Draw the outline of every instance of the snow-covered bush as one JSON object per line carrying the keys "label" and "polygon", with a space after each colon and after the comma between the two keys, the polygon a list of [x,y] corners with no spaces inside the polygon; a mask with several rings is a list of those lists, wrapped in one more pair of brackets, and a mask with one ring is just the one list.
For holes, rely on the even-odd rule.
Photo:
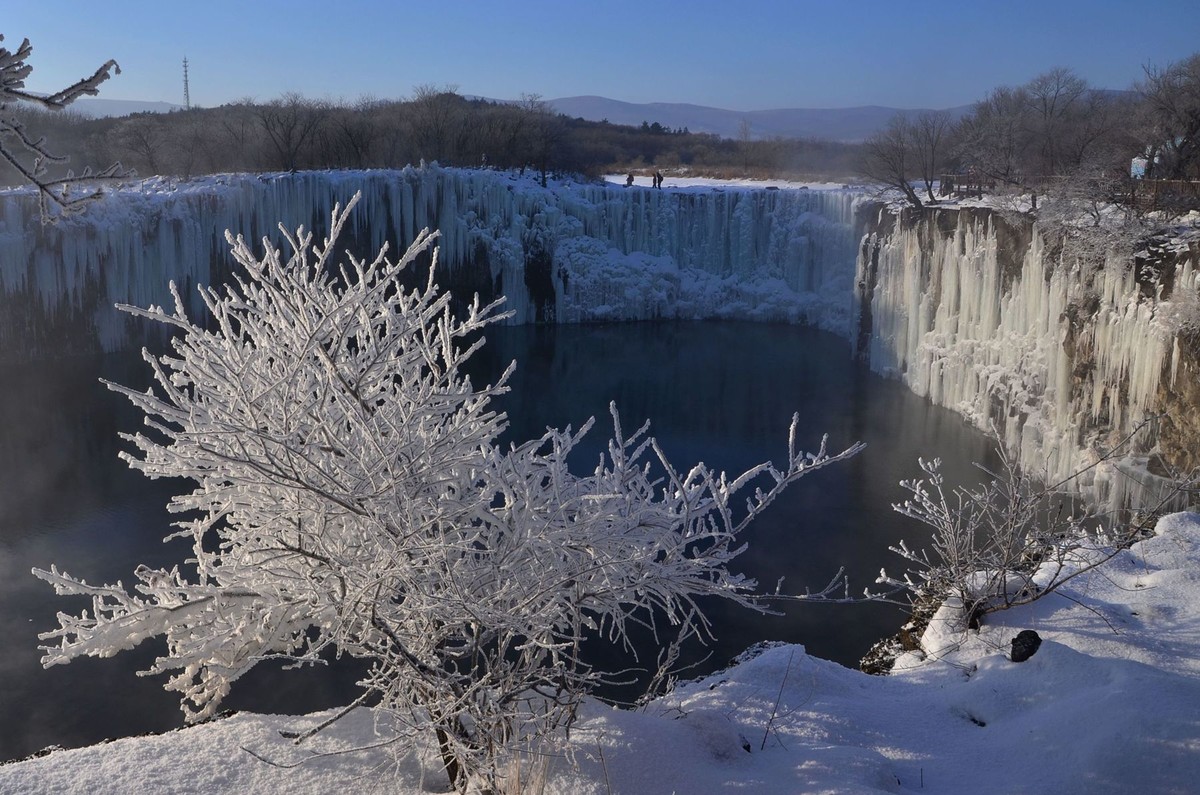
{"label": "snow-covered bush", "polygon": [[[496,441],[506,419],[491,408],[512,367],[493,385],[475,387],[463,366],[484,343],[481,330],[501,316],[497,305],[474,304],[458,317],[430,278],[423,288],[405,289],[401,276],[435,239],[424,232],[401,259],[356,260],[334,268],[330,256],[353,202],[343,212],[335,208],[329,238],[319,247],[303,229],[287,237],[287,256],[268,244],[260,259],[241,237],[227,235],[240,270],[229,287],[200,291],[212,319],[206,328],[189,318],[174,284],[175,308],[124,309],[175,328],[171,354],[146,356],[157,386],[143,393],[110,383],[146,413],[147,433],[127,436],[140,452],[124,458],[150,477],[188,477],[196,488],[171,500],[170,510],[187,515],[174,535],[191,540],[191,558],[168,571],[138,567],[132,592],[118,584],[95,587],[56,569],[34,571],[61,594],[91,597],[91,612],[59,616],[61,628],[43,634],[46,665],[117,653],[153,636],[165,636],[168,650],[149,671],[168,674],[190,720],[211,717],[234,681],[265,658],[312,662],[327,648],[372,661],[359,703],[374,703],[389,714],[399,749],[424,732],[434,733],[450,778],[459,787],[492,787],[507,750],[518,743],[545,744],[572,721],[580,699],[606,676],[580,656],[586,633],[627,644],[633,625],[684,635],[708,631],[696,599],[716,595],[756,609],[752,582],[728,571],[748,523],[786,486],[805,474],[854,453],[797,452],[792,424],[786,467],[762,464],[732,479],[699,465],[685,472],[670,466],[645,426],[627,436],[613,411],[614,436],[590,475],[569,472],[566,459],[593,422],[501,450]],[[734,494],[761,482],[744,505],[734,506]]]}
{"label": "snow-covered bush", "polygon": [[903,558],[908,568],[899,579],[881,571],[877,583],[912,592],[915,608],[926,613],[939,606],[954,613],[955,629],[977,628],[984,615],[1039,600],[1080,574],[1103,563],[1138,538],[1141,527],[1113,520],[1106,529],[1096,511],[1083,505],[1077,514],[1070,511],[1072,500],[1063,489],[1067,483],[1044,485],[1017,467],[1012,457],[1000,448],[1001,465],[985,484],[947,489],[938,459],[918,461],[927,479],[900,481],[912,497],[892,507],[901,514],[917,520],[933,531],[929,549],[913,549],[904,542],[889,548]]}

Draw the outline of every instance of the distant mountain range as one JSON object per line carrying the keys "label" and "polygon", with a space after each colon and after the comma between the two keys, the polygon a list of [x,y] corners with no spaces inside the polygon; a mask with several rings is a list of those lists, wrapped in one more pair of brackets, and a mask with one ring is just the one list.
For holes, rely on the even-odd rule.
{"label": "distant mountain range", "polygon": [[[878,106],[866,106],[832,109],[810,109],[796,108],[742,112],[682,103],[628,103],[595,96],[579,96],[547,100],[557,111],[570,117],[596,121],[606,120],[616,124],[640,126],[642,122],[657,123],[672,130],[685,128],[691,132],[715,134],[727,138],[738,138],[743,120],[749,122],[751,138],[814,138],[851,142],[863,140],[882,128],[901,109]],[[956,120],[972,109],[971,105],[945,109]],[[904,109],[905,113],[918,113],[925,109]]]}
{"label": "distant mountain range", "polygon": [[[644,122],[657,123],[671,130],[687,128],[690,132],[714,134],[726,138],[739,138],[743,121],[749,122],[751,137],[755,139],[784,138],[813,138],[851,142],[863,140],[884,127],[890,118],[902,109],[878,106],[865,106],[831,109],[794,108],[754,111],[736,111],[683,103],[629,103],[597,96],[577,96],[547,100],[556,111],[570,117],[639,127]],[[166,112],[183,109],[180,105],[164,102],[93,98],[84,98],[73,104],[72,108],[83,114],[96,117],[121,116],[142,112]],[[970,111],[971,105],[945,109],[955,119]],[[922,109],[904,109],[905,113],[919,113]]]}
{"label": "distant mountain range", "polygon": [[145,112],[168,112],[183,109],[183,106],[167,102],[150,102],[135,100],[92,98],[84,97],[71,104],[70,109],[83,115],[98,118],[123,116]]}

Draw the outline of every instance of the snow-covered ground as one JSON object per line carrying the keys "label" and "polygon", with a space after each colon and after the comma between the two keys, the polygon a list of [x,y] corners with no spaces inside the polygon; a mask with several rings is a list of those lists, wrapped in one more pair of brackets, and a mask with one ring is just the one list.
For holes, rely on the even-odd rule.
{"label": "snow-covered ground", "polygon": [[[670,190],[701,189],[707,190],[732,188],[753,189],[803,189],[824,190],[845,189],[850,187],[842,183],[822,182],[802,182],[774,179],[733,179],[702,177],[690,177],[675,175],[664,175],[662,188]],[[633,187],[653,188],[652,176],[635,175]],[[627,174],[610,174],[603,177],[606,182],[624,186],[627,180]]]}
{"label": "snow-covered ground", "polygon": [[[1200,781],[1200,514],[1175,514],[1158,521],[1156,534],[1034,604],[991,616],[981,631],[962,636],[934,623],[925,636],[930,655],[909,654],[889,677],[873,677],[809,656],[798,646],[765,647],[726,672],[685,685],[641,711],[619,711],[593,703],[572,733],[573,758],[550,758],[545,793],[998,793],[1191,793]],[[418,793],[448,790],[428,748],[396,763],[383,746],[388,730],[360,710],[298,748],[278,733],[312,725],[317,719],[242,714],[166,735],[128,739],[0,766],[0,792],[123,793],[325,793],[348,787],[361,792]],[[1024,628],[1038,631],[1044,642],[1031,660],[1016,664],[1008,659],[1011,639]]]}

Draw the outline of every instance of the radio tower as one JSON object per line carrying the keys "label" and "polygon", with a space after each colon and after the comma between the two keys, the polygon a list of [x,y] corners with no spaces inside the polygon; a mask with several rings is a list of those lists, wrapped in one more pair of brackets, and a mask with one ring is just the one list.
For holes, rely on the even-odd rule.
{"label": "radio tower", "polygon": [[188,72],[188,60],[185,55],[183,62],[183,81],[184,91],[185,109],[190,111],[190,98]]}

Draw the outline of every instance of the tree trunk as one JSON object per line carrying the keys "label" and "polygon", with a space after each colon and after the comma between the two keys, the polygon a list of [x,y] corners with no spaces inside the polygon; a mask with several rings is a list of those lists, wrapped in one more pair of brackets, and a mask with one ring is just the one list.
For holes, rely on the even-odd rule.
{"label": "tree trunk", "polygon": [[435,730],[441,755],[445,769],[452,787],[465,795],[467,782],[465,774],[457,758],[452,752],[448,732],[439,725]]}

